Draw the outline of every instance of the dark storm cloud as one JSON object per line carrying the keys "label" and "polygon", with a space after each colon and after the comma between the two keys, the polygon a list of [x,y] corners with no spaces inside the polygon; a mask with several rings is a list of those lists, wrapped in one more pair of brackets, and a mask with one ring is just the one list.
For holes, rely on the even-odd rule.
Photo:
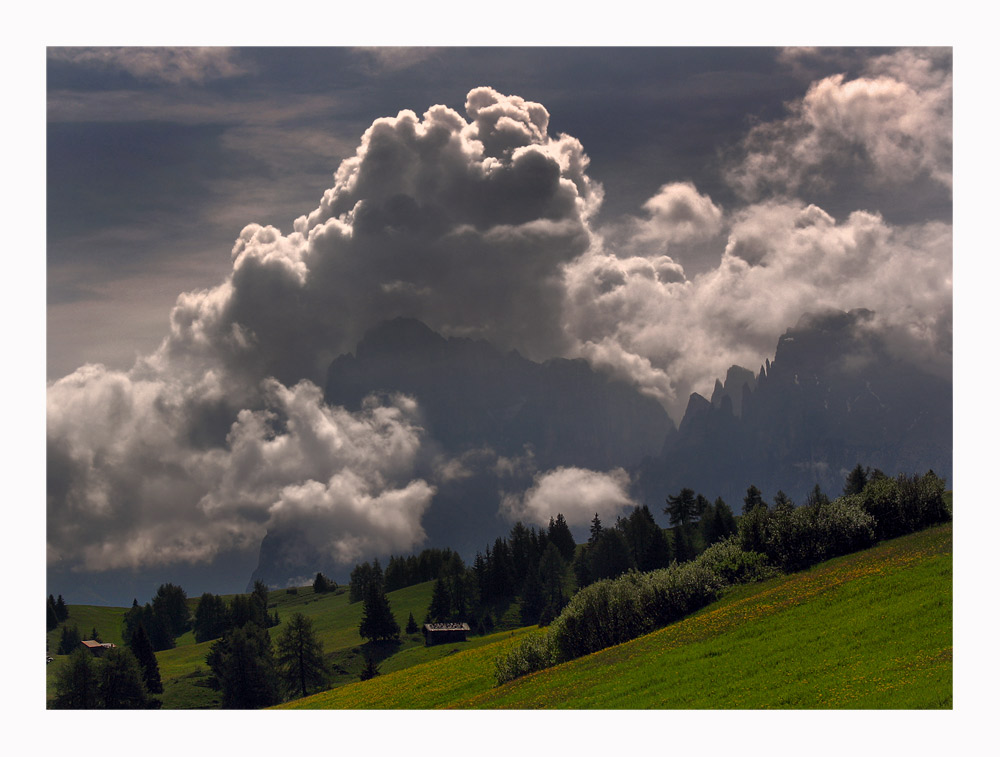
{"label": "dark storm cloud", "polygon": [[[353,158],[344,161],[318,209],[298,219],[287,237],[274,227],[247,225],[232,248],[232,272],[219,287],[181,294],[172,313],[170,332],[158,351],[140,360],[129,374],[86,365],[49,389],[49,437],[61,456],[60,498],[50,503],[50,556],[57,561],[80,561],[90,569],[213,557],[219,550],[239,548],[287,518],[307,518],[314,534],[328,533],[345,561],[387,548],[405,550],[422,540],[420,517],[434,491],[427,483],[406,476],[420,447],[420,431],[412,419],[416,404],[402,399],[355,414],[324,407],[315,384],[332,353],[349,347],[365,328],[391,315],[410,313],[447,332],[478,335],[545,356],[566,346],[557,319],[564,290],[560,269],[590,244],[586,221],[600,197],[585,173],[586,159],[577,140],[547,134],[548,114],[540,105],[480,88],[469,93],[468,118],[439,105],[420,117],[410,111],[374,122]],[[211,429],[229,407],[232,424],[223,447],[213,447]],[[321,471],[304,464],[311,459],[328,461]],[[78,541],[72,534],[86,527],[89,537]],[[90,424],[101,425],[100,433],[87,435]]]}
{"label": "dark storm cloud", "polygon": [[[691,391],[707,392],[734,362],[754,368],[773,353],[778,336],[808,309],[869,307],[902,355],[950,366],[951,298],[951,226],[938,219],[901,224],[871,206],[839,212],[796,196],[817,169],[807,158],[794,162],[804,143],[829,152],[849,136],[864,147],[864,178],[882,187],[919,180],[946,188],[950,74],[936,56],[903,51],[867,62],[863,79],[825,74],[786,108],[777,107],[754,128],[725,175],[733,184],[726,193],[721,169],[713,183],[664,171],[624,216],[601,214],[608,188],[593,178],[589,155],[548,102],[484,86],[462,94],[462,105],[428,103],[369,121],[359,143],[340,164],[327,190],[285,231],[277,223],[246,224],[232,245],[231,266],[221,284],[188,290],[176,300],[165,339],[128,372],[87,365],[49,387],[49,443],[53,464],[49,506],[50,560],[93,568],[208,558],[259,539],[266,527],[303,518],[325,548],[347,561],[388,549],[407,550],[422,540],[421,518],[434,494],[433,484],[415,476],[416,462],[427,446],[419,421],[419,397],[372,400],[358,414],[324,406],[317,384],[332,356],[352,349],[364,329],[385,318],[412,315],[445,334],[482,337],[533,357],[578,356],[635,384],[679,417]],[[567,468],[536,474],[533,489],[506,499],[505,514],[545,520],[561,491],[600,492],[610,511],[628,504],[623,474]],[[263,145],[271,132],[260,122],[225,138]],[[635,112],[618,113],[612,95],[597,108],[602,128]],[[441,460],[440,479],[462,475],[464,461]],[[657,174],[657,153],[641,161],[645,177]],[[701,77],[726,92],[725,78],[702,70]],[[410,64],[434,69],[442,60],[433,54]],[[902,119],[893,92],[919,117]],[[287,158],[274,149],[267,157],[276,169]],[[691,79],[676,83],[696,98]],[[772,50],[769,66],[782,65]]]}

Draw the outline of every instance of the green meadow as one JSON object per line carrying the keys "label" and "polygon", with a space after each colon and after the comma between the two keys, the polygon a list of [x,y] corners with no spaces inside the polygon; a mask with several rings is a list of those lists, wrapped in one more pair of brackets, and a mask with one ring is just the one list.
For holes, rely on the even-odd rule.
{"label": "green meadow", "polygon": [[484,638],[483,646],[281,705],[291,709],[429,708],[720,709],[724,708],[857,709],[952,708],[952,529],[950,524],[903,537],[761,584],[740,587],[696,614],[639,639],[494,687],[493,660],[513,639],[509,633]]}
{"label": "green meadow", "polygon": [[[283,622],[269,631],[274,639],[296,611],[311,618],[333,672],[329,690],[279,706],[286,709],[574,708],[629,709],[801,708],[869,709],[948,708],[952,707],[952,528],[950,524],[915,533],[764,583],[737,587],[700,612],[639,639],[497,686],[493,683],[495,658],[527,634],[545,632],[537,628],[512,628],[517,606],[509,608],[494,634],[470,636],[467,642],[424,647],[422,634],[402,635],[399,643],[365,644],[358,633],[363,603],[349,604],[346,590],[317,595],[310,587],[270,592],[269,612],[277,611]],[[221,695],[208,686],[209,671],[205,658],[213,642],[196,643],[190,631],[177,639],[177,647],[156,653],[165,690],[161,696],[164,709],[218,708]],[[96,628],[102,640],[119,643],[123,608],[71,605],[69,623],[77,625],[84,639]],[[389,593],[394,615],[403,629],[411,612],[420,623],[430,604],[433,581]],[[53,694],[54,674],[67,658],[55,654],[61,629],[48,632],[48,648],[55,661],[47,666],[48,696]],[[358,681],[367,654],[375,657],[381,674],[370,681]]]}

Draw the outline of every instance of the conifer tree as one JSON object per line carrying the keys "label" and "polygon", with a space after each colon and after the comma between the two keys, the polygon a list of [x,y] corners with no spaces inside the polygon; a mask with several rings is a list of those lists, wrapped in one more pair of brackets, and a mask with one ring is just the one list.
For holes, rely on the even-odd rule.
{"label": "conifer tree", "polygon": [[446,622],[450,619],[451,615],[452,600],[446,583],[443,576],[439,576],[435,582],[430,605],[428,609],[428,617],[431,622]]}
{"label": "conifer tree", "polygon": [[850,472],[846,478],[843,493],[846,496],[861,494],[868,480],[868,472],[858,463]]}
{"label": "conifer tree", "polygon": [[747,492],[744,498],[743,513],[745,515],[752,511],[756,507],[764,504],[761,491],[754,485],[748,487]]}
{"label": "conifer tree", "polygon": [[60,643],[58,649],[58,654],[69,655],[81,648],[81,639],[77,625],[69,626],[67,625],[62,628]]}
{"label": "conifer tree", "polygon": [[595,515],[591,522],[590,531],[590,536],[587,544],[592,547],[596,544],[603,530],[603,527],[598,513],[595,513]]}
{"label": "conifer tree", "polygon": [[788,514],[794,509],[794,502],[780,489],[776,494],[773,501],[775,513]]}
{"label": "conifer tree", "polygon": [[54,606],[57,618],[61,622],[65,621],[69,616],[68,608],[61,594],[59,594]]}
{"label": "conifer tree", "polygon": [[592,580],[596,581],[603,579],[614,578],[628,571],[633,566],[627,545],[619,529],[606,529],[601,534],[595,545],[590,550],[590,567]]}
{"label": "conifer tree", "polygon": [[[187,605],[187,597],[182,587],[167,583],[159,586],[157,592],[152,601],[152,611],[162,629],[170,637],[169,647],[173,647],[173,640],[190,628],[190,612]],[[147,631],[153,640],[154,633],[152,629],[147,626]]]}
{"label": "conifer tree", "polygon": [[151,642],[143,624],[141,623],[132,635],[128,645],[143,671],[143,678],[147,691],[155,694],[162,693],[163,689],[157,661]]}
{"label": "conifer tree", "polygon": [[405,630],[407,634],[414,634],[419,632],[419,628],[411,611],[409,614],[408,621]]}
{"label": "conifer tree", "polygon": [[829,504],[830,502],[829,498],[823,493],[819,484],[817,483],[807,497],[807,506],[814,507]]}
{"label": "conifer tree", "polygon": [[50,594],[47,603],[47,631],[51,631],[57,627],[59,622],[55,609],[54,602]]}
{"label": "conifer tree", "polygon": [[143,683],[141,668],[132,652],[127,647],[118,647],[107,650],[97,667],[97,695],[99,707],[106,709],[146,709],[149,705],[149,697]]}
{"label": "conifer tree", "polygon": [[369,587],[365,597],[362,613],[362,619],[359,629],[359,635],[363,638],[375,641],[384,641],[397,639],[400,633],[400,628],[392,613],[389,599],[382,590],[381,585],[372,583]]}
{"label": "conifer tree", "polygon": [[533,569],[528,572],[524,582],[524,587],[520,597],[520,620],[522,625],[533,625],[537,623],[545,604],[545,599],[543,594],[542,585],[538,575],[538,571]]}
{"label": "conifer tree", "polygon": [[220,637],[230,625],[229,615],[224,599],[220,596],[205,592],[200,598],[195,613],[193,624],[193,628],[195,640],[199,643]]}
{"label": "conifer tree", "polygon": [[276,658],[279,674],[288,693],[296,693],[303,697],[307,696],[309,686],[321,686],[326,683],[328,672],[327,665],[323,655],[323,649],[313,629],[312,621],[301,613],[295,613],[291,618],[278,638],[276,648],[277,654]]}
{"label": "conifer tree", "polygon": [[697,503],[695,492],[689,488],[682,488],[680,492],[676,495],[671,495],[667,497],[667,507],[663,510],[669,517],[670,526],[686,526],[697,514]]}
{"label": "conifer tree", "polygon": [[280,684],[273,656],[273,647],[268,631],[255,623],[247,623],[241,627],[232,629],[212,645],[206,660],[213,673],[215,685],[222,691],[222,707],[228,709],[252,709],[270,706],[280,701]]}
{"label": "conifer tree", "polygon": [[563,581],[566,570],[566,565],[557,547],[551,541],[540,561],[539,572],[542,583],[543,606],[539,618],[539,624],[546,625],[559,614],[566,602],[563,590]]}
{"label": "conifer tree", "polygon": [[550,518],[547,535],[549,541],[555,544],[565,562],[570,562],[573,558],[576,545],[568,524],[563,515],[559,513],[554,520]]}
{"label": "conifer tree", "polygon": [[679,562],[685,562],[692,559],[695,555],[693,546],[687,534],[686,529],[682,526],[676,526],[673,531],[674,540],[673,549],[675,559]]}

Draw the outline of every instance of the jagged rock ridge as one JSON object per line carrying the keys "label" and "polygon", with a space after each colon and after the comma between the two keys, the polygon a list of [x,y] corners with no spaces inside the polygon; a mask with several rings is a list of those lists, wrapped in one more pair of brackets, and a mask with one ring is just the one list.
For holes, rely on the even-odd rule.
{"label": "jagged rock ridge", "polygon": [[668,438],[660,455],[640,465],[642,496],[650,505],[686,486],[712,497],[721,496],[738,511],[747,486],[754,483],[770,498],[780,488],[800,503],[817,482],[830,497],[840,494],[846,472],[858,462],[893,474],[923,472],[930,469],[949,479],[952,469],[952,382],[894,356],[876,329],[867,328],[874,314],[862,309],[805,316],[779,339],[774,360],[763,365],[755,379],[749,369],[730,368],[724,385],[718,381],[711,400],[692,394],[677,434]]}

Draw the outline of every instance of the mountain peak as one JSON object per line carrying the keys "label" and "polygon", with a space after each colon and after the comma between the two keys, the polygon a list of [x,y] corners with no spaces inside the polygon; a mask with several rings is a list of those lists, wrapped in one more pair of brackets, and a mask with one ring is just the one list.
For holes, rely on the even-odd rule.
{"label": "mountain peak", "polygon": [[382,356],[395,356],[419,353],[425,355],[432,354],[446,348],[447,340],[419,320],[408,317],[398,317],[390,320],[382,321],[367,331],[357,346],[356,353],[359,358],[368,358]]}

